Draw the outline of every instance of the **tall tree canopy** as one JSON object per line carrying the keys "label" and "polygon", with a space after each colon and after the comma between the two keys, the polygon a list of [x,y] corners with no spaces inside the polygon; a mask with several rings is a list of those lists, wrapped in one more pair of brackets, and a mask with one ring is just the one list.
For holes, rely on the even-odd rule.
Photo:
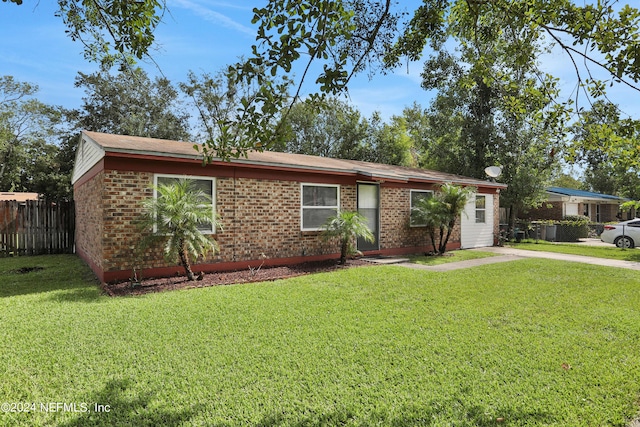
{"label": "tall tree canopy", "polygon": [[293,105],[289,114],[284,118],[282,139],[271,147],[272,150],[295,153],[406,166],[417,166],[413,154],[414,143],[410,133],[413,129],[405,116],[393,116],[389,123],[384,123],[378,113],[374,113],[368,120],[353,106],[335,97],[327,97],[297,103]]}
{"label": "tall tree canopy", "polygon": [[86,95],[81,110],[77,112],[78,128],[102,132],[177,140],[190,140],[188,114],[182,107],[178,92],[166,78],[150,79],[144,70],[138,68],[128,68],[117,74],[112,74],[105,70],[91,74],[80,73],[76,79],[76,87],[84,87]]}
{"label": "tall tree canopy", "polygon": [[[84,47],[84,56],[89,60],[96,61],[108,67],[118,63],[124,67],[148,55],[155,39],[154,32],[159,23],[167,7],[165,0],[57,0],[58,6],[57,17],[61,18],[67,29],[65,33],[75,41],[79,41]],[[17,5],[22,5],[23,0],[8,0]]]}
{"label": "tall tree canopy", "polygon": [[336,98],[329,98],[325,100],[314,102],[299,102],[294,105],[284,124],[284,136],[281,143],[277,144],[272,148],[278,151],[355,160],[366,160],[369,151],[368,138],[372,129],[367,119],[363,117],[357,109],[343,101]]}
{"label": "tall tree canopy", "polygon": [[[501,204],[509,209],[512,227],[519,212],[540,202],[544,194],[543,189],[557,163],[564,135],[564,122],[568,118],[566,106],[552,102],[558,93],[556,79],[539,72],[534,63],[518,61],[512,50],[523,35],[509,30],[499,32],[493,31],[501,22],[494,17],[486,16],[476,24],[483,37],[477,37],[476,33],[450,31],[457,41],[455,52],[450,52],[444,37],[431,43],[437,52],[428,58],[424,65],[422,88],[437,91],[427,113],[427,129],[420,143],[420,164],[425,167],[486,179],[485,168],[492,165],[502,165],[500,181],[509,185],[501,194]],[[540,52],[538,46],[531,45],[528,53],[535,58]]]}
{"label": "tall tree canopy", "polygon": [[[636,59],[638,48],[638,22],[640,14],[636,8],[625,6],[616,10],[614,0],[579,6],[568,0],[533,0],[525,2],[506,0],[424,0],[406,23],[402,22],[402,3],[389,0],[343,1],[330,2],[314,1],[271,0],[266,7],[255,10],[253,22],[258,24],[257,42],[250,57],[236,66],[240,71],[240,78],[254,79],[265,73],[276,75],[289,72],[298,63],[304,71],[298,81],[299,85],[311,79],[323,92],[335,93],[346,89],[353,74],[376,65],[388,68],[396,67],[405,59],[420,60],[428,47],[439,49],[451,36],[459,42],[490,47],[491,41],[509,37],[510,43],[504,47],[504,57],[519,67],[538,72],[538,55],[546,48],[558,46],[566,52],[575,64],[577,81],[593,95],[602,95],[607,82],[618,82],[638,90],[636,83],[640,77],[640,64]],[[473,65],[474,73],[483,84],[476,87],[487,92],[505,76],[501,73],[495,74],[490,50],[478,50],[478,58]],[[578,61],[601,68],[609,75],[607,81],[595,80],[577,66]],[[309,74],[314,62],[322,63],[322,70],[314,76]],[[384,58],[381,64],[375,59]]]}
{"label": "tall tree canopy", "polygon": [[38,87],[30,83],[17,81],[11,76],[0,76],[0,191],[19,191],[36,192],[51,200],[69,199],[71,192],[69,182],[70,163],[67,162],[66,154],[55,142],[58,135],[58,125],[62,116],[62,110],[58,107],[46,105],[36,98]]}
{"label": "tall tree canopy", "polygon": [[[297,89],[291,97],[272,97],[265,91],[249,114],[241,116],[245,127],[262,129],[267,138],[257,148],[251,139],[233,140],[234,147],[211,140],[209,145],[227,155],[266,146],[278,135],[272,121],[264,122],[261,117],[297,103],[304,82],[310,82],[322,92],[335,94],[346,89],[353,74],[378,67],[391,68],[398,66],[404,59],[419,60],[428,46],[440,43],[450,37],[467,40],[490,40],[509,32],[515,38],[508,51],[516,64],[537,67],[538,49],[557,46],[568,54],[575,67],[577,84],[593,95],[602,95],[608,83],[625,85],[634,90],[639,90],[640,64],[638,60],[640,11],[628,5],[619,6],[616,0],[604,0],[578,5],[575,0],[425,0],[414,11],[407,11],[403,3],[389,0],[271,0],[263,7],[254,9],[253,23],[257,24],[256,41],[249,56],[232,67],[229,72],[237,82],[257,82],[260,86],[268,77],[287,76],[294,68],[302,70],[297,79]],[[144,0],[133,2],[126,0],[58,0],[60,16],[68,28],[69,36],[83,43],[88,58],[109,64],[119,57],[125,62],[148,54],[154,40],[153,32],[168,7],[163,0]],[[490,87],[497,78],[481,60],[473,66]],[[592,78],[590,72],[580,67],[579,63],[602,69],[608,76],[603,79]],[[23,0],[9,0],[20,5]]]}
{"label": "tall tree canopy", "polygon": [[594,103],[591,109],[583,113],[583,122],[571,127],[573,141],[567,154],[568,161],[581,163],[584,167],[585,183],[589,190],[640,200],[640,121],[621,117],[619,108],[610,102],[600,100]]}
{"label": "tall tree canopy", "polygon": [[192,101],[199,115],[200,139],[204,139],[203,150],[206,159],[215,156],[226,159],[245,155],[248,149],[263,149],[266,140],[273,145],[282,137],[283,129],[282,112],[280,108],[283,104],[283,100],[289,98],[288,91],[291,82],[286,76],[281,79],[266,77],[254,81],[238,80],[237,70],[230,68],[212,75],[208,73],[198,76],[193,72],[189,72],[188,81],[180,84],[180,88]]}

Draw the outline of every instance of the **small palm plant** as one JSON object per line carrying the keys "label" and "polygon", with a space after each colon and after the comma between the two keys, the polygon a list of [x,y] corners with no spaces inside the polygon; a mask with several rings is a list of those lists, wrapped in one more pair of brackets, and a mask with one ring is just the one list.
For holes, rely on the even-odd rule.
{"label": "small palm plant", "polygon": [[[434,252],[439,255],[443,255],[446,251],[446,247],[456,223],[457,219],[462,213],[469,198],[476,189],[472,187],[463,187],[449,183],[444,183],[432,197],[424,198],[417,201],[411,213],[413,220],[426,226],[427,232],[430,238]],[[436,234],[438,234],[438,238],[436,243]]]}
{"label": "small palm plant", "polygon": [[350,211],[338,211],[336,215],[329,217],[323,226],[323,238],[326,240],[337,238],[340,244],[340,264],[345,265],[347,256],[358,254],[355,245],[357,238],[362,238],[369,242],[375,242],[375,237],[367,225],[367,219],[361,213]]}
{"label": "small palm plant", "polygon": [[434,254],[439,252],[439,246],[436,241],[436,233],[439,229],[441,235],[439,242],[444,232],[442,224],[444,223],[445,208],[444,204],[436,197],[425,197],[417,200],[411,212],[412,220],[417,224],[424,225],[430,238]]}
{"label": "small palm plant", "polygon": [[216,241],[203,234],[199,227],[208,225],[219,226],[217,217],[212,209],[210,197],[203,192],[195,188],[190,180],[183,179],[167,185],[160,185],[156,187],[157,197],[144,200],[143,205],[144,212],[141,219],[140,228],[148,233],[142,242],[142,247],[145,248],[160,241],[164,241],[164,254],[166,259],[172,261],[178,260],[185,270],[187,278],[192,282],[195,278],[191,266],[190,258],[194,261],[200,256],[205,256],[210,252],[215,253],[219,249]]}
{"label": "small palm plant", "polygon": [[444,222],[446,230],[446,234],[443,238],[441,233],[441,237],[439,253],[444,254],[446,250],[446,246],[456,223],[457,219],[464,211],[467,202],[476,189],[473,187],[463,187],[449,183],[444,183],[439,190],[439,197],[444,205]]}

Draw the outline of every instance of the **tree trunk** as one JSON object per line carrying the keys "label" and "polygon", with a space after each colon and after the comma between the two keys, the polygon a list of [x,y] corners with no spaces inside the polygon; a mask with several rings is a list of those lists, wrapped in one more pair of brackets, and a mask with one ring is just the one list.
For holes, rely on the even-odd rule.
{"label": "tree trunk", "polygon": [[449,224],[446,235],[444,241],[441,240],[440,254],[444,254],[446,251],[446,247],[454,226],[455,226],[455,221],[453,221],[453,222]]}
{"label": "tree trunk", "polygon": [[186,254],[186,252],[184,248],[184,242],[181,242],[179,254],[180,259],[182,264],[185,269],[187,277],[189,281],[194,281],[195,279],[193,272],[191,268],[190,263]]}
{"label": "tree trunk", "polygon": [[348,247],[349,241],[346,239],[342,241],[341,250],[341,255],[339,263],[342,265],[344,265],[346,263],[346,259],[348,250]]}
{"label": "tree trunk", "polygon": [[432,247],[432,251],[433,253],[437,253],[438,251],[438,247],[436,246],[435,229],[434,227],[431,227],[428,233],[431,239]]}
{"label": "tree trunk", "polygon": [[517,211],[516,207],[512,204],[509,209],[508,229],[507,233],[510,239],[514,239],[514,233],[517,215]]}
{"label": "tree trunk", "polygon": [[[439,242],[439,246],[437,251],[439,255],[445,254],[444,253],[446,249],[445,249],[443,249],[444,233],[444,226],[441,226],[440,229]],[[446,248],[446,244],[445,242],[444,247]]]}

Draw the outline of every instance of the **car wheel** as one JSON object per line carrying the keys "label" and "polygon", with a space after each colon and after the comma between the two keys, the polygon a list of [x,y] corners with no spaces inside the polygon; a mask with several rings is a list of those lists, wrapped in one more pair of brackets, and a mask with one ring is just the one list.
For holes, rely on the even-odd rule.
{"label": "car wheel", "polygon": [[617,247],[620,248],[634,248],[634,243],[633,239],[627,236],[622,236],[617,238],[616,238],[614,242]]}

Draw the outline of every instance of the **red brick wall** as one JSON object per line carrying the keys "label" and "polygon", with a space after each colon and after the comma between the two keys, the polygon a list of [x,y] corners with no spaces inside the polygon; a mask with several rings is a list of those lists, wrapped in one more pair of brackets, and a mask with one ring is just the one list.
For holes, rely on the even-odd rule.
{"label": "red brick wall", "polygon": [[[138,266],[140,258],[136,251],[141,236],[135,221],[137,220],[142,212],[141,202],[146,198],[153,196],[153,173],[107,170],[104,174],[104,190],[102,198],[103,208],[103,224],[102,242],[104,249],[104,271],[131,270],[134,266]],[[159,261],[151,263],[152,267],[164,265],[160,254]]]}
{"label": "red brick wall", "polygon": [[425,227],[410,227],[409,223],[410,213],[410,189],[385,186],[381,186],[380,193],[380,201],[381,223],[380,245],[381,249],[409,247],[425,247],[430,245],[430,239],[427,234]]}
{"label": "red brick wall", "polygon": [[[261,259],[262,253],[269,261],[314,256],[336,255],[340,250],[335,242],[325,242],[318,232],[301,231],[300,204],[301,181],[232,178],[228,175],[215,180],[216,208],[222,222],[214,237],[220,246],[220,253],[198,262],[209,265],[209,270],[225,263],[236,263],[241,268],[253,261]],[[141,201],[152,196],[153,173],[111,170],[107,169],[75,188],[77,212],[77,245],[84,258],[100,270],[109,273],[120,272],[128,278],[133,267],[146,269],[169,267],[179,269],[176,262],[165,262],[160,249],[141,254],[136,249],[141,236],[135,222],[142,212]],[[381,224],[380,245],[381,251],[405,248],[426,248],[430,243],[423,227],[409,227],[410,190],[383,184],[380,189]],[[340,201],[342,210],[356,210],[356,185],[344,185],[340,185]],[[455,245],[460,241],[459,221],[449,241]],[[493,211],[497,210],[498,200],[496,196]]]}
{"label": "red brick wall", "polygon": [[[600,222],[609,222],[620,221],[617,217],[619,210],[619,206],[614,204],[604,204],[600,206]],[[593,211],[591,218],[595,221],[595,216],[596,214],[595,209],[596,209],[595,205],[592,205]]]}
{"label": "red brick wall", "polygon": [[[233,262],[260,259],[262,254],[271,259],[335,253],[337,247],[320,239],[320,232],[310,231],[301,231],[300,202],[301,183],[296,181],[283,181],[241,178],[218,178],[217,183],[217,210],[222,220],[222,231],[216,237],[221,249],[220,260],[226,262]],[[340,197],[342,209],[354,210],[355,186],[340,186]]]}
{"label": "red brick wall", "polygon": [[500,204],[499,199],[500,193],[496,192],[493,198],[493,204],[494,202],[493,211],[494,226],[493,227],[494,245],[498,244],[500,233]]}
{"label": "red brick wall", "polygon": [[103,231],[102,203],[103,181],[104,173],[100,172],[84,184],[74,186],[74,192],[76,223],[75,237],[76,251],[93,269],[104,270],[102,237]]}
{"label": "red brick wall", "polygon": [[525,218],[533,220],[563,220],[563,202],[558,201],[556,202],[544,202],[540,208],[530,210],[523,215],[520,215],[521,218]]}

